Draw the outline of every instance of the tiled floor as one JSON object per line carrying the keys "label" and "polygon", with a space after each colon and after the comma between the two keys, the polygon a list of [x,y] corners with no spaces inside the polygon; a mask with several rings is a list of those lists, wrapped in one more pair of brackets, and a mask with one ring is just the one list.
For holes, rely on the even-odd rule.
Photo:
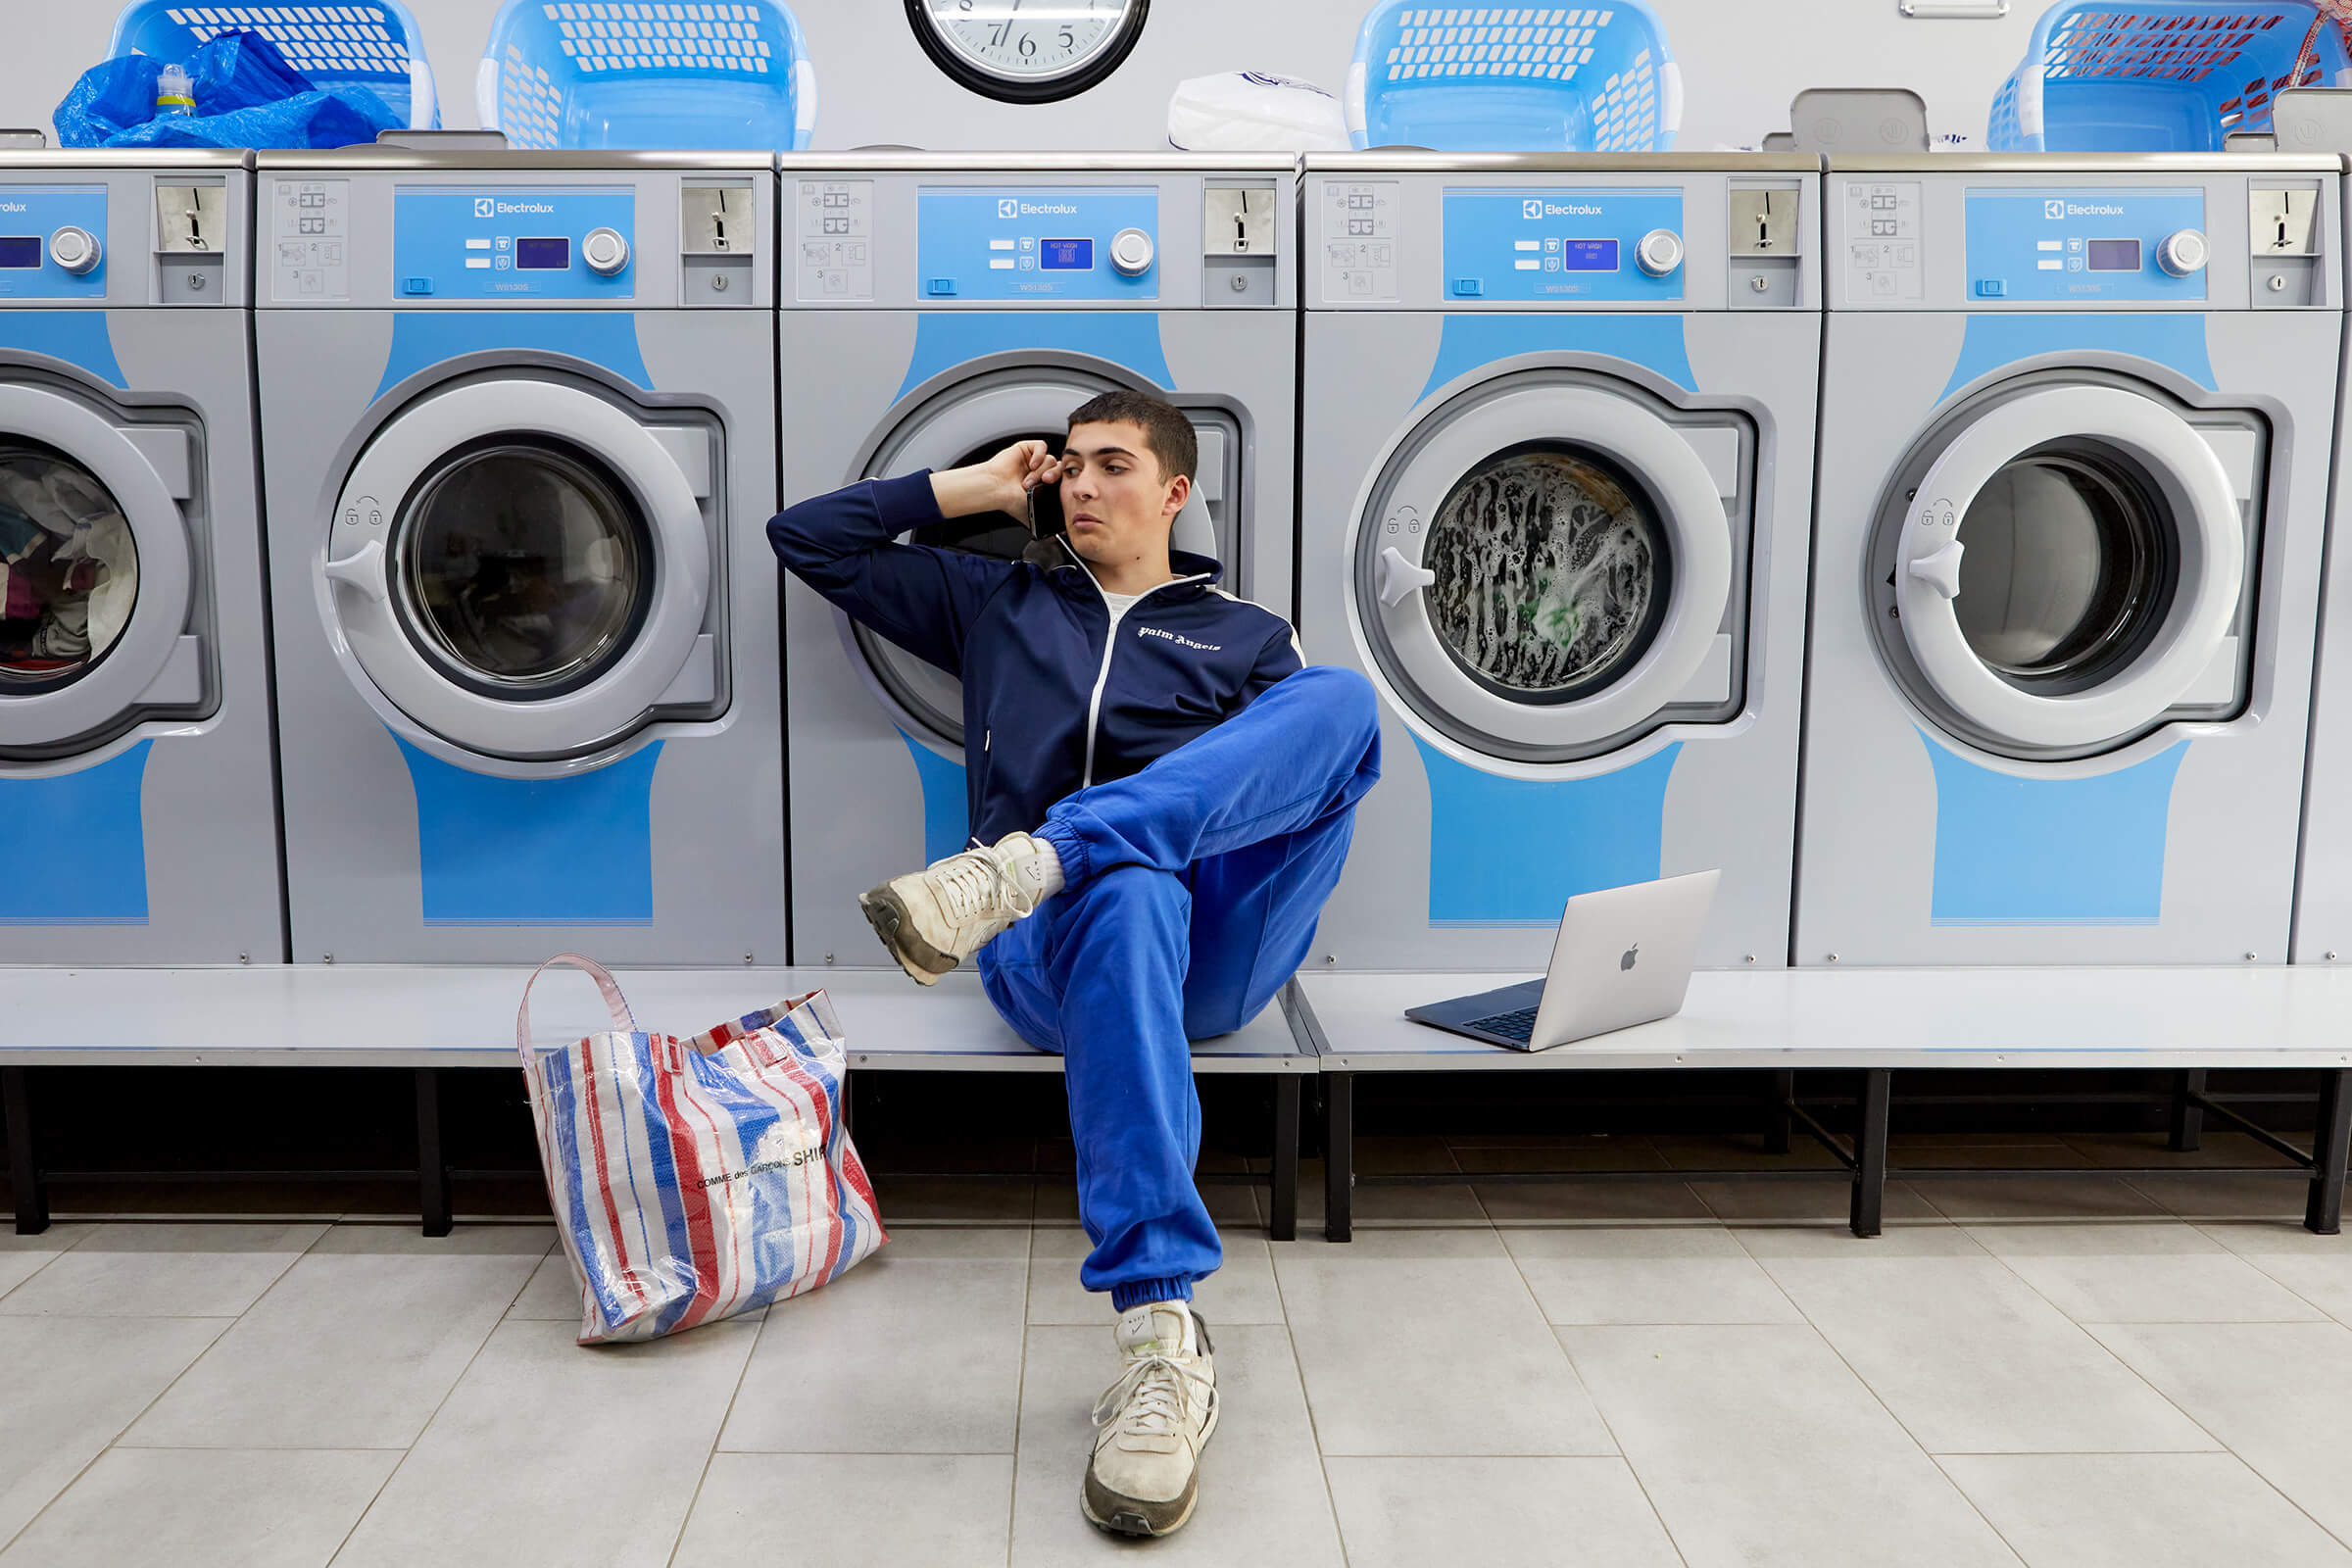
{"label": "tiled floor", "polygon": [[[45,1237],[0,1239],[0,1567],[417,1565],[1061,1564],[1144,1549],[1170,1563],[1792,1568],[2352,1563],[2352,1239],[2306,1235],[2293,1180],[2119,1181],[2098,1168],[2148,1162],[2152,1147],[2129,1139],[1913,1141],[1895,1158],[1938,1166],[2080,1165],[2082,1177],[1931,1183],[1889,1195],[1887,1233],[1864,1243],[1841,1230],[1838,1184],[1481,1186],[1479,1172],[1534,1164],[1723,1168],[1736,1153],[1695,1140],[1367,1140],[1365,1169],[1463,1171],[1460,1186],[1360,1190],[1357,1241],[1322,1243],[1309,1186],[1300,1241],[1269,1244],[1248,1189],[1211,1187],[1229,1262],[1201,1291],[1226,1404],[1191,1527],[1141,1549],[1094,1535],[1075,1505],[1093,1397],[1114,1373],[1106,1306],[1074,1282],[1085,1244],[1060,1182],[884,1184],[892,1246],[816,1296],[650,1347],[575,1347],[568,1266],[544,1226],[481,1223],[430,1242],[407,1226],[283,1218],[227,1223],[58,1223]],[[2212,1137],[2209,1156],[2247,1161],[2249,1150]]]}

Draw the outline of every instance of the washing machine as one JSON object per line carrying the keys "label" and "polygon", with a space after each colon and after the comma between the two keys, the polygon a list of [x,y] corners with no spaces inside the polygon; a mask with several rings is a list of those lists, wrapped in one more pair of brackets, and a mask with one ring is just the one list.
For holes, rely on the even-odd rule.
{"label": "washing machine", "polygon": [[249,291],[250,155],[203,150],[128,151],[0,151],[0,963],[269,964],[285,958],[254,428]]}
{"label": "washing machine", "polygon": [[379,146],[260,158],[256,323],[267,483],[293,956],[299,961],[535,961],[566,949],[641,965],[782,962],[785,940],[776,570],[761,530],[774,506],[773,155],[569,153]]}
{"label": "washing machine", "polygon": [[1831,256],[1794,955],[1800,964],[2278,962],[2286,958],[2339,356],[2342,229],[2337,160],[2274,155],[1950,156],[1831,159],[1825,202]]}
{"label": "washing machine", "polygon": [[[1199,435],[1200,470],[1172,541],[1221,564],[1220,589],[1292,616],[1296,318],[1292,235],[1296,160],[1276,155],[959,155],[861,152],[784,158],[780,352],[784,365],[822,367],[822,374],[785,375],[781,390],[782,476],[787,503],[857,481],[970,464],[1027,436],[1060,444],[1071,410],[1116,386],[1154,392],[1187,410]],[[958,682],[855,623],[797,579],[787,580],[785,625],[795,962],[887,964],[856,899],[878,882],[968,847],[967,754]],[[993,514],[916,529],[915,542],[1013,560],[1030,541],[1024,520]]]}
{"label": "washing machine", "polygon": [[1707,867],[1724,873],[1699,958],[1707,966],[1780,966],[1787,954],[1819,339],[1819,159],[1787,155],[1446,155],[1380,152],[1307,156],[1302,178],[1301,636],[1308,661],[1360,668],[1383,697],[1384,778],[1358,808],[1352,851],[1310,962],[1345,969],[1542,969],[1570,895]]}

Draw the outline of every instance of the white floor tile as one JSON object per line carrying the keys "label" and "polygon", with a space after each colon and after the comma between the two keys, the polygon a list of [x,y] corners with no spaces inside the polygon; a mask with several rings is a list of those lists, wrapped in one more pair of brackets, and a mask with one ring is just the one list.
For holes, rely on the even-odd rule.
{"label": "white floor tile", "polygon": [[[1089,1292],[1080,1282],[1078,1268],[1093,1247],[1084,1231],[1066,1227],[1039,1227],[1033,1234],[1028,1290],[1028,1322],[1033,1325],[1102,1326],[1115,1320],[1108,1293]],[[1279,1324],[1285,1320],[1266,1240],[1254,1231],[1236,1228],[1220,1232],[1224,1260],[1214,1274],[1196,1284],[1194,1300],[1212,1327],[1228,1324]]]}
{"label": "white floor tile", "polygon": [[2219,1174],[2132,1179],[2134,1188],[2165,1210],[2185,1218],[2290,1218],[2299,1221],[2304,1213],[2309,1190],[2308,1181],[2291,1176]]}
{"label": "white floor tile", "polygon": [[1910,1184],[1936,1212],[1955,1221],[2022,1219],[2092,1219],[2159,1216],[2164,1210],[2125,1181],[2098,1175],[2000,1178],[1978,1181],[1915,1181]]}
{"label": "white floor tile", "polygon": [[1628,1226],[1507,1230],[1502,1238],[1548,1321],[1555,1324],[1776,1323],[1802,1322],[1802,1316],[1733,1235],[1718,1226]]}
{"label": "white floor tile", "polygon": [[120,1568],[128,1564],[169,1564],[172,1568],[320,1568],[329,1561],[402,1456],[395,1450],[115,1449],[103,1454],[0,1558],[0,1568]]}
{"label": "white floor tile", "polygon": [[1428,1568],[1432,1565],[1476,1563],[1481,1568],[1681,1568],[1681,1560],[1630,1468],[1620,1458],[1332,1458],[1324,1465],[1351,1568]]}
{"label": "white floor tile", "polygon": [[2038,1222],[1974,1224],[1968,1233],[2062,1311],[2079,1322],[2240,1322],[2312,1320],[2326,1314],[2185,1222],[2170,1219],[2081,1224]]}
{"label": "white floor tile", "polygon": [[1962,1491],[2034,1568],[2207,1568],[2216,1563],[2261,1564],[2265,1568],[2352,1568],[2352,1554],[2232,1454],[2021,1455],[1952,1455],[1940,1461]]}
{"label": "white floor tile", "polygon": [[2290,1220],[2206,1220],[2197,1222],[2199,1229],[2288,1290],[2339,1320],[2352,1325],[2352,1235],[2317,1236]]}
{"label": "white floor tile", "polygon": [[1967,1236],[1912,1232],[1905,1242],[1945,1241],[1949,1255],[1764,1256],[1763,1265],[1866,1384],[1930,1452],[2143,1451],[2213,1448],[2216,1443]]}
{"label": "white floor tile", "polygon": [[0,1542],[13,1536],[206,1349],[230,1323],[222,1318],[0,1318]]}
{"label": "white floor tile", "polygon": [[1013,1446],[1030,1242],[1026,1229],[906,1228],[858,1269],[813,1293],[775,1305],[718,1446],[725,1449],[786,1452],[1010,1453]]}
{"label": "white floor tile", "polygon": [[318,1224],[112,1224],[101,1229],[0,1300],[0,1315],[236,1316],[248,1309],[328,1228]]}
{"label": "white floor tile", "polygon": [[567,1253],[559,1245],[541,1260],[522,1292],[505,1315],[510,1320],[542,1320],[579,1322],[582,1318],[581,1285]]}
{"label": "white floor tile", "polygon": [[2340,1540],[2352,1540],[2352,1486],[2347,1486],[2347,1453],[2352,1451],[2352,1330],[2336,1323],[2243,1325],[2099,1325],[2090,1330],[2131,1366]]}
{"label": "white floor tile", "polygon": [[833,1568],[1004,1568],[1006,1558],[1014,1460],[1007,1455],[714,1454],[671,1568],[739,1568],[758,1563],[808,1563]]}
{"label": "white floor tile", "polygon": [[133,1446],[395,1447],[412,1444],[554,1243],[552,1227],[462,1227],[448,1238],[423,1238],[412,1227],[337,1226],[287,1271],[122,1440]]}
{"label": "white floor tile", "polygon": [[1275,1264],[1324,1454],[1587,1455],[1616,1451],[1497,1235],[1491,1231],[1385,1230],[1358,1234],[1354,1242],[1274,1244]]}
{"label": "white floor tile", "polygon": [[1615,1224],[1712,1220],[1713,1214],[1690,1185],[1677,1181],[1643,1181],[1634,1182],[1483,1183],[1472,1189],[1491,1221],[1498,1227],[1573,1223]]}
{"label": "white floor tile", "polygon": [[0,1310],[5,1310],[5,1297],[60,1255],[100,1230],[95,1224],[58,1222],[39,1235],[19,1236],[0,1223]]}
{"label": "white floor tile", "polygon": [[[1845,1225],[1850,1217],[1851,1183],[1838,1174],[1820,1181],[1792,1180],[1694,1183],[1691,1188],[1712,1215],[1728,1223],[1801,1222]],[[1883,1191],[1882,1219],[1887,1225],[1939,1221],[1943,1216],[1915,1191],[1899,1181],[1887,1181]]]}
{"label": "white floor tile", "polygon": [[1559,1335],[1689,1568],[2017,1568],[2017,1558],[1810,1326],[1649,1326],[1562,1328]]}
{"label": "white floor tile", "polygon": [[496,1564],[500,1568],[574,1568],[589,1562],[615,1568],[659,1568],[668,1560],[760,1324],[756,1313],[637,1346],[579,1347],[568,1324],[517,1321],[500,1326],[354,1532],[334,1568],[414,1568],[420,1564]]}
{"label": "white floor tile", "polygon": [[[1219,1423],[1201,1458],[1199,1504],[1183,1530],[1143,1546],[1155,1565],[1202,1564],[1217,1568],[1338,1568],[1343,1555],[1288,1333],[1278,1326],[1222,1326],[1210,1324],[1220,1402]],[[1038,1327],[1030,1329],[1021,1398],[1020,1446],[1013,1503],[1013,1568],[1096,1562],[1138,1549],[1140,1544],[1106,1536],[1083,1519],[1080,1489],[1094,1439],[1092,1404],[1120,1371],[1108,1328]]]}

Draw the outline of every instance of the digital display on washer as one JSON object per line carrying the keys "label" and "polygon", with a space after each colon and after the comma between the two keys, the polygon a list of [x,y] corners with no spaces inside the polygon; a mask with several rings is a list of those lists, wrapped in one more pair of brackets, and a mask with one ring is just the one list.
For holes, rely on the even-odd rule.
{"label": "digital display on washer", "polygon": [[1614,272],[1619,267],[1619,242],[1616,238],[1602,239],[1563,238],[1561,242],[1561,270],[1581,272]]}
{"label": "digital display on washer", "polygon": [[516,237],[515,242],[515,269],[519,270],[562,270],[569,268],[570,242],[567,237]]}
{"label": "digital display on washer", "polygon": [[2141,268],[2142,243],[2136,239],[2094,239],[2085,240],[2086,270],[2092,271],[2138,271]]}
{"label": "digital display on washer", "polygon": [[1039,270],[1091,270],[1094,266],[1094,240],[1090,238],[1043,238],[1039,240]]}
{"label": "digital display on washer", "polygon": [[42,265],[43,243],[38,236],[0,236],[0,270],[24,270],[37,269]]}

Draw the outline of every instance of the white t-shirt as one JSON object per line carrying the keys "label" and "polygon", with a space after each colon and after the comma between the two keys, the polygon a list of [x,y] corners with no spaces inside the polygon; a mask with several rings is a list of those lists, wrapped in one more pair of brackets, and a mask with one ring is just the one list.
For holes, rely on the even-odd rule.
{"label": "white t-shirt", "polygon": [[1114,633],[1123,616],[1148,594],[1123,595],[1102,590],[1109,612],[1109,630]]}

